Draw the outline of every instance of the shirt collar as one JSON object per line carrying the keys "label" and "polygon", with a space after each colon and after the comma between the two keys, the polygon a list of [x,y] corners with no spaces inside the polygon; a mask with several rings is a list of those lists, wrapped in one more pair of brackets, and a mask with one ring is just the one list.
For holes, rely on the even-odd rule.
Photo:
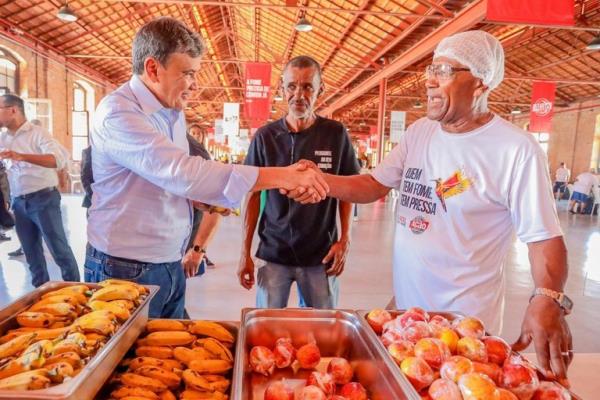
{"label": "shirt collar", "polygon": [[165,108],[158,100],[137,75],[133,75],[130,80],[129,85],[134,95],[137,99],[143,110],[147,115],[150,115]]}
{"label": "shirt collar", "polygon": [[21,125],[17,130],[14,135],[15,137],[22,133],[24,133],[31,130],[34,126],[33,124],[32,124],[28,121],[27,121]]}

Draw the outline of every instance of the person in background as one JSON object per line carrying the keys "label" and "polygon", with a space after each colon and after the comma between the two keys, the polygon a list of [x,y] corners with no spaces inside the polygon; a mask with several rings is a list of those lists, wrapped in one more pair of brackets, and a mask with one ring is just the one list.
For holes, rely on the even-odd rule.
{"label": "person in background", "polygon": [[77,263],[67,240],[62,220],[60,205],[61,196],[56,187],[58,183],[57,170],[63,168],[67,161],[58,143],[42,128],[28,122],[25,116],[24,102],[20,97],[10,94],[0,95],[0,127],[7,127],[7,132],[0,134],[0,148],[7,149],[0,152],[0,159],[9,160],[10,165],[7,169],[11,188],[12,206],[14,211],[17,235],[22,245],[31,274],[33,286],[38,287],[49,280],[48,272],[41,239],[45,241],[56,263],[61,270],[64,281],[79,281],[80,277]]}
{"label": "person in background", "polygon": [[[350,231],[352,204],[329,198],[317,204],[308,206],[295,204],[275,190],[269,190],[267,194],[266,204],[260,219],[258,232],[260,241],[256,256],[263,261],[256,274],[257,290],[256,305],[262,308],[282,308],[287,306],[291,286],[294,281],[299,289],[300,306],[319,308],[335,308],[338,300],[338,276],[343,272],[350,241]],[[320,65],[312,58],[307,56],[298,56],[289,61],[284,69],[282,81],[288,108],[286,116],[259,129],[251,142],[245,164],[262,167],[290,166],[300,159],[313,160],[323,170],[333,174],[348,175],[359,174],[358,162],[347,131],[341,123],[318,116],[314,112],[315,103],[323,90]],[[238,272],[239,283],[246,289],[251,289],[255,281],[255,266],[251,254],[252,241],[259,217],[260,203],[260,194],[255,192],[249,195],[246,203],[243,230],[243,244]],[[339,212],[341,230],[338,236],[337,217]]]}
{"label": "person in background", "polygon": [[564,162],[561,162],[559,167],[555,173],[555,180],[553,188],[554,195],[556,200],[560,200],[565,192],[570,176],[570,170],[566,166]]}
{"label": "person in background", "polygon": [[14,218],[9,210],[10,198],[10,188],[6,171],[6,169],[3,162],[0,162],[0,241],[9,241],[12,239],[1,230],[9,230],[14,227]]}
{"label": "person in background", "polygon": [[146,23],[136,32],[132,45],[132,78],[101,100],[94,114],[90,139],[92,150],[93,192],[87,227],[88,242],[85,265],[85,282],[97,282],[109,278],[132,280],[141,284],[158,285],[160,289],[151,301],[149,315],[153,318],[180,318],[184,317],[186,280],[182,260],[189,242],[193,218],[193,208],[207,209],[207,204],[235,209],[247,192],[277,188],[297,188],[312,195],[314,203],[326,197],[328,188],[319,173],[300,164],[284,168],[260,168],[226,165],[190,155],[184,109],[198,87],[196,80],[205,46],[198,34],[176,19],[161,16]]}
{"label": "person in background", "polygon": [[81,163],[81,181],[84,192],[84,197],[82,201],[82,207],[89,209],[91,205],[92,196],[93,192],[92,185],[94,181],[92,169],[92,160],[91,145],[82,150]]}
{"label": "person in background", "polygon": [[598,178],[594,175],[595,169],[591,169],[588,171],[584,172],[577,176],[575,183],[573,185],[573,191],[569,205],[569,212],[573,214],[584,213],[585,208],[593,187],[598,187]]}
{"label": "person in background", "polygon": [[[568,387],[567,368],[573,357],[573,343],[566,317],[574,305],[564,292],[568,275],[567,252],[556,209],[545,153],[532,135],[488,110],[488,96],[504,79],[504,51],[498,39],[484,31],[466,31],[444,38],[435,49],[432,62],[425,70],[425,86],[427,93],[427,117],[414,122],[402,137],[399,143],[371,174],[347,177],[326,174],[331,196],[345,201],[366,203],[376,201],[394,188],[400,191],[395,218],[396,226],[394,240],[393,278],[396,307],[402,309],[418,306],[428,310],[455,310],[480,318],[490,334],[500,334],[504,309],[505,283],[505,262],[515,234],[527,245],[534,287],[523,318],[520,337],[513,345],[514,350],[521,351],[534,342],[540,368],[548,378],[556,378]],[[303,195],[288,193],[291,198],[302,203]]]}

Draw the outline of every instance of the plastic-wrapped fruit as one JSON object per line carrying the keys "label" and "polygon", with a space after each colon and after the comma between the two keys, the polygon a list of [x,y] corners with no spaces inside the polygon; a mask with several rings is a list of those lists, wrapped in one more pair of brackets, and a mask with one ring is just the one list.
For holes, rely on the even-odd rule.
{"label": "plastic-wrapped fruit", "polygon": [[458,334],[462,337],[471,337],[475,338],[480,339],[485,336],[485,328],[483,322],[477,318],[471,316],[467,316],[454,321],[454,327]]}
{"label": "plastic-wrapped fruit", "polygon": [[483,374],[475,373],[471,373],[462,375],[458,382],[458,385],[464,400],[500,400],[500,394],[498,389],[492,380]]}
{"label": "plastic-wrapped fruit", "polygon": [[444,342],[439,339],[431,338],[422,338],[414,345],[414,352],[415,356],[423,358],[433,369],[439,369],[441,366],[451,355],[450,351]]}
{"label": "plastic-wrapped fruit", "polygon": [[449,320],[446,318],[440,315],[433,315],[428,322],[429,325],[433,335],[437,337],[439,331],[443,328],[451,328],[451,324]]}
{"label": "plastic-wrapped fruit", "polygon": [[436,379],[431,385],[428,390],[428,393],[432,400],[462,400],[462,396],[460,390],[457,385],[453,381],[446,379]]}
{"label": "plastic-wrapped fruit", "polygon": [[277,381],[270,383],[265,392],[264,396],[264,400],[294,400],[294,392],[292,388],[287,385],[282,381]]}
{"label": "plastic-wrapped fruit", "polygon": [[352,379],[354,373],[351,364],[344,358],[337,357],[331,359],[327,369],[328,373],[333,377],[335,384],[344,384],[349,383]]}
{"label": "plastic-wrapped fruit", "polygon": [[451,356],[447,361],[443,363],[441,369],[440,368],[441,377],[447,379],[457,382],[462,375],[473,372],[473,363],[468,358],[461,356]]}
{"label": "plastic-wrapped fruit", "polygon": [[279,368],[287,368],[293,363],[296,358],[296,350],[293,345],[291,339],[287,338],[279,338],[276,342],[273,352],[275,359],[275,365]]}
{"label": "plastic-wrapped fruit", "polygon": [[502,377],[502,368],[496,364],[492,363],[487,363],[473,362],[473,372],[481,373],[487,376],[493,380],[496,385],[501,385]]}
{"label": "plastic-wrapped fruit", "polygon": [[418,311],[414,309],[409,309],[398,317],[398,321],[401,327],[406,327],[414,322],[420,321],[424,322],[428,322],[428,315]]}
{"label": "plastic-wrapped fruit", "polygon": [[315,371],[313,371],[309,376],[307,380],[307,385],[311,386],[315,386],[321,389],[326,395],[330,396],[335,393],[336,385],[333,378],[331,374]]}
{"label": "plastic-wrapped fruit", "polygon": [[365,388],[359,383],[355,382],[350,382],[352,383],[345,384],[341,389],[339,394],[344,398],[348,400],[368,400],[367,392]]}
{"label": "plastic-wrapped fruit", "polygon": [[409,357],[402,361],[400,366],[402,371],[406,376],[416,390],[419,391],[430,385],[434,379],[434,372],[428,364],[422,358],[416,357]]}
{"label": "plastic-wrapped fruit", "polygon": [[272,351],[266,347],[262,346],[256,346],[251,349],[249,357],[249,361],[253,371],[268,376],[272,374],[274,370],[275,366],[275,357]]}
{"label": "plastic-wrapped fruit", "polygon": [[384,324],[392,320],[392,316],[388,311],[381,309],[374,309],[367,314],[366,319],[369,324],[372,328],[377,334],[382,334]]}
{"label": "plastic-wrapped fruit", "polygon": [[419,342],[418,341],[423,338],[431,337],[431,331],[427,322],[421,321],[416,321],[405,327],[402,331],[402,338],[413,343]]}
{"label": "plastic-wrapped fruit", "polygon": [[452,354],[456,353],[457,345],[460,338],[456,332],[451,328],[447,328],[445,327],[438,330],[434,335],[437,338],[443,341],[447,346]]}
{"label": "plastic-wrapped fruit", "polygon": [[412,312],[420,314],[424,317],[425,321],[429,321],[430,317],[430,316],[427,311],[420,307],[412,307],[408,309],[407,308],[406,312]]}
{"label": "plastic-wrapped fruit", "polygon": [[384,333],[390,330],[396,330],[400,331],[404,328],[403,327],[400,322],[400,319],[401,318],[397,317],[383,324],[383,330],[382,332]]}
{"label": "plastic-wrapped fruit", "polygon": [[413,343],[405,340],[401,340],[390,344],[387,348],[389,353],[397,364],[399,365],[405,358],[415,356],[415,352],[414,349],[415,347]]}
{"label": "plastic-wrapped fruit", "polygon": [[536,371],[524,364],[514,364],[506,363],[502,369],[502,386],[512,392],[521,400],[528,400],[532,398],[539,385],[539,380]]}
{"label": "plastic-wrapped fruit", "polygon": [[457,355],[460,355],[470,359],[470,360],[480,362],[487,362],[487,351],[485,345],[481,340],[471,337],[462,337],[457,343]]}
{"label": "plastic-wrapped fruit", "polygon": [[313,343],[308,343],[297,350],[296,354],[296,358],[299,363],[301,368],[306,369],[312,369],[316,367],[319,363],[321,358],[320,351],[317,345]]}
{"label": "plastic-wrapped fruit", "polygon": [[485,345],[488,357],[488,361],[496,364],[502,366],[511,353],[511,348],[502,338],[494,336],[488,336],[481,339]]}
{"label": "plastic-wrapped fruit", "polygon": [[381,339],[382,343],[387,347],[388,346],[392,343],[403,340],[403,331],[398,329],[388,329],[382,334]]}
{"label": "plastic-wrapped fruit", "polygon": [[327,400],[327,395],[319,388],[315,386],[305,386],[302,390],[300,394],[300,400]]}
{"label": "plastic-wrapped fruit", "polygon": [[519,400],[518,397],[508,390],[503,388],[498,388],[499,393],[500,395],[500,399],[498,400]]}
{"label": "plastic-wrapped fruit", "polygon": [[554,382],[544,381],[540,383],[538,388],[534,394],[532,400],[571,400],[571,396],[567,389]]}

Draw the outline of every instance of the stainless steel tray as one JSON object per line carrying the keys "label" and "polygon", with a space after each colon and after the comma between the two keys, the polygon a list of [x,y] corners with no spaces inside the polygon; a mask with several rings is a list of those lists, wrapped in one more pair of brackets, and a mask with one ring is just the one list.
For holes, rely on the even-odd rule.
{"label": "stainless steel tray", "polygon": [[[388,362],[388,363],[392,365],[392,370],[398,379],[402,379],[406,382],[406,378],[399,367],[389,354],[379,337],[367,322],[366,317],[370,310],[355,310],[363,327],[367,330],[369,335],[379,348]],[[457,318],[465,316],[463,315],[465,314],[458,312],[427,311],[430,316],[440,315],[451,321]],[[409,383],[412,398],[420,399],[420,397],[415,389]],[[391,310],[387,310],[394,318],[402,313],[406,310]],[[581,398],[569,391],[573,400],[581,400]],[[536,366],[536,369],[539,377],[542,378],[543,376],[540,369]]]}
{"label": "stainless steel tray", "polygon": [[[75,377],[63,383],[45,389],[25,391],[12,391],[0,390],[0,399],[17,399],[84,400],[91,399],[102,386],[113,370],[144,328],[147,321],[150,301],[158,290],[159,286],[143,285],[149,289],[149,293],[143,301],[134,311],[131,316],[84,367]],[[0,332],[17,327],[15,318],[17,314],[29,307],[39,299],[44,293],[64,287],[81,284],[82,282],[61,282],[48,282],[17,300],[0,311]],[[98,284],[84,283],[91,288],[98,288]]]}
{"label": "stainless steel tray", "polygon": [[[240,329],[240,322],[236,321],[212,321],[219,323],[229,331],[234,337],[236,341],[235,341],[231,350],[234,357],[234,367],[232,371],[225,376],[233,382],[233,371],[235,371],[238,361],[238,357],[236,357],[236,346]],[[116,387],[108,381],[98,392],[95,398],[97,400],[104,400],[110,398],[110,392]],[[117,366],[131,349],[135,341],[144,330],[145,323],[141,330],[125,352],[117,362]],[[177,320],[184,323],[188,323],[193,320]],[[131,353],[130,356],[135,358],[135,354]],[[148,319],[150,322],[152,319]],[[108,375],[112,375],[112,372]]]}
{"label": "stainless steel tray", "polygon": [[243,309],[242,314],[242,327],[238,338],[232,395],[232,400],[263,400],[264,391],[269,382],[283,378],[299,393],[310,371],[299,370],[295,375],[291,368],[278,370],[269,378],[253,373],[250,368],[248,360],[249,351],[253,346],[260,345],[272,348],[279,337],[290,337],[296,347],[314,340],[320,348],[322,358],[317,370],[323,371],[332,357],[343,357],[348,359],[355,368],[355,380],[361,383],[368,391],[370,400],[388,400],[421,399],[405,393],[411,393],[412,387],[404,377],[395,375],[392,371],[391,365],[372,336],[369,336],[354,312],[341,310],[285,309]]}

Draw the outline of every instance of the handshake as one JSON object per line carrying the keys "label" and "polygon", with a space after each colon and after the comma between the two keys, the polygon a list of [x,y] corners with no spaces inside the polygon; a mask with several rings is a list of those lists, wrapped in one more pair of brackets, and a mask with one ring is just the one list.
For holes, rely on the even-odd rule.
{"label": "handshake", "polygon": [[302,204],[313,204],[324,200],[329,192],[329,186],[326,180],[325,174],[320,170],[314,162],[307,160],[301,160],[296,163],[289,166],[285,167],[287,175],[282,182],[283,183],[280,187],[279,192],[291,199]]}

